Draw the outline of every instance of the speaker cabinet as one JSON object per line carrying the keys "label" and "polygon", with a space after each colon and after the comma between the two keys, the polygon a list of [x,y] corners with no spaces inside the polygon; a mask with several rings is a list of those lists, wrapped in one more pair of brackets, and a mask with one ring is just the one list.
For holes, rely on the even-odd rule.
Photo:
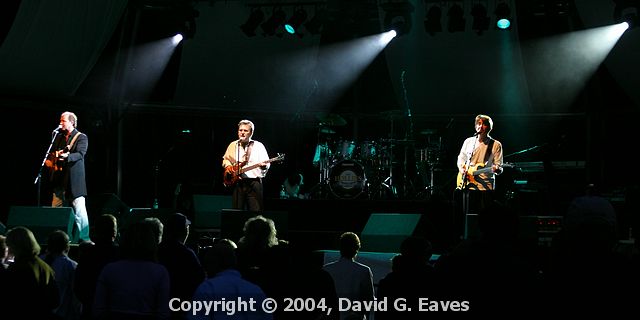
{"label": "speaker cabinet", "polygon": [[69,207],[40,207],[18,206],[12,206],[10,209],[7,224],[8,230],[14,227],[21,226],[25,227],[32,231],[39,244],[46,244],[50,233],[58,229],[67,233],[72,242],[77,242],[77,232],[74,228],[75,222],[75,217],[73,208]]}
{"label": "speaker cabinet", "polygon": [[388,253],[399,252],[401,243],[408,237],[414,235],[421,219],[422,215],[417,213],[372,213],[369,218],[361,234],[361,251],[378,252],[386,252]]}
{"label": "speaker cabinet", "polygon": [[94,216],[105,214],[111,214],[115,216],[118,220],[125,215],[129,213],[130,209],[116,194],[110,193],[105,193],[101,194],[89,195],[88,194],[86,202],[88,212]]}
{"label": "speaker cabinet", "polygon": [[193,227],[197,229],[210,229],[219,230],[221,227],[221,220],[222,210],[232,208],[232,197],[225,195],[217,195],[195,194],[193,197],[193,204],[194,216]]}

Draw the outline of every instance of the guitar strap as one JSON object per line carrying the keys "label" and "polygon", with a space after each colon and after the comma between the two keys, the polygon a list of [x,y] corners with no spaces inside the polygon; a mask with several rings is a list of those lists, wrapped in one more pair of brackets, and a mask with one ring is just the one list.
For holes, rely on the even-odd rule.
{"label": "guitar strap", "polygon": [[74,144],[78,137],[78,136],[82,134],[81,132],[77,131],[76,135],[74,135],[71,141],[68,145],[69,146],[67,146],[69,150],[71,150]]}
{"label": "guitar strap", "polygon": [[248,164],[249,162],[250,156],[252,149],[253,145],[253,141],[250,141],[247,147],[246,156],[246,160]]}
{"label": "guitar strap", "polygon": [[490,140],[487,146],[487,151],[485,154],[485,156],[483,162],[485,164],[487,164],[488,160],[489,160],[490,156],[493,152],[492,151],[495,139],[488,137]]}

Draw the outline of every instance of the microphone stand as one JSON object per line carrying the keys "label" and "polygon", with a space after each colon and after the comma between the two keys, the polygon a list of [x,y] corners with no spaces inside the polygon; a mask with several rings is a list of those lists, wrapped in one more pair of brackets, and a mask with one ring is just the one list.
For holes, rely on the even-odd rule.
{"label": "microphone stand", "polygon": [[159,160],[155,163],[153,168],[154,172],[154,197],[152,207],[153,211],[159,209],[159,196],[158,192],[159,186],[159,180],[160,166],[167,155],[173,151],[175,147],[175,144],[169,148]]}
{"label": "microphone stand", "polygon": [[[236,166],[236,170],[234,174],[239,175],[240,167],[240,159],[239,161],[240,155],[240,148],[241,144],[240,143],[240,138],[236,143],[236,156],[235,161],[237,162],[233,165]],[[240,202],[239,201],[240,194],[239,194],[237,186],[234,186],[233,189],[232,194],[234,198],[234,202],[235,206],[238,206]],[[236,207],[233,209],[238,209],[242,210],[245,208],[241,207]]]}
{"label": "microphone stand", "polygon": [[465,162],[466,169],[463,177],[462,184],[462,198],[463,220],[464,226],[463,239],[468,239],[469,234],[468,221],[468,217],[470,213],[470,191],[466,188],[468,182],[467,171],[469,170],[469,166],[475,150],[475,147],[478,141],[478,131],[474,136],[474,143],[468,158]]}
{"label": "microphone stand", "polygon": [[37,184],[37,206],[41,206],[41,178],[43,169],[45,165],[47,159],[51,151],[54,142],[59,133],[59,129],[55,129],[51,141],[43,158],[37,175],[34,181],[34,184]]}
{"label": "microphone stand", "polygon": [[[408,175],[407,171],[408,165],[408,155],[409,147],[408,140],[413,138],[413,123],[411,111],[408,101],[407,95],[407,91],[405,85],[405,75],[406,71],[403,70],[401,74],[401,82],[403,90],[403,95],[405,103],[406,110],[406,114],[408,121],[409,126],[408,130],[405,134],[405,140],[406,140],[404,148],[403,176],[403,196],[407,197],[407,190],[410,183],[408,180]],[[411,182],[411,188],[413,184]]]}

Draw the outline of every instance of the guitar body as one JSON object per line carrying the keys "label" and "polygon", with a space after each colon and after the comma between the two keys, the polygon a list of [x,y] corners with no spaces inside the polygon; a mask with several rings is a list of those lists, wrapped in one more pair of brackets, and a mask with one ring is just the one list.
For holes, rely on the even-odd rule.
{"label": "guitar body", "polygon": [[480,174],[478,173],[474,174],[478,169],[482,169],[485,165],[480,164],[473,166],[468,168],[468,169],[465,174],[458,172],[457,178],[456,181],[456,188],[459,189],[463,189],[467,186],[471,184],[476,184],[475,175]]}
{"label": "guitar body", "polygon": [[62,171],[64,168],[65,163],[65,159],[61,158],[60,154],[66,152],[64,148],[63,150],[59,150],[54,152],[51,152],[45,162],[45,166],[51,170],[54,171]]}
{"label": "guitar body", "polygon": [[236,184],[239,179],[240,179],[240,175],[238,173],[237,166],[233,165],[229,166],[227,166],[224,171],[223,178],[223,183],[225,187],[230,187]]}
{"label": "guitar body", "polygon": [[[284,160],[285,154],[279,154],[278,156],[265,161],[261,163],[256,164],[245,167],[242,167],[247,163],[242,163],[228,166],[224,169],[223,178],[223,183],[225,187],[231,187],[235,185],[241,178],[241,174],[256,168],[264,164],[281,161]],[[240,169],[237,168],[240,167]]]}
{"label": "guitar body", "polygon": [[[465,174],[459,172],[457,176],[456,183],[456,189],[463,189],[472,184],[476,184],[475,176],[485,173],[489,173],[493,172],[492,167],[487,167],[483,164],[477,164],[477,165],[469,167]],[[499,167],[503,168],[505,167],[510,168],[515,166],[509,163],[504,163]]]}

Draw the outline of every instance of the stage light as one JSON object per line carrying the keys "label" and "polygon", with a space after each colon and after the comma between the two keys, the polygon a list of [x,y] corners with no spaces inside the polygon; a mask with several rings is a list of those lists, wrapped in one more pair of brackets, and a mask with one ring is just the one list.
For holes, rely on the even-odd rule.
{"label": "stage light", "polygon": [[181,34],[176,34],[173,38],[172,36],[172,41],[173,45],[176,45],[180,43],[183,39],[183,35]]}
{"label": "stage light", "polygon": [[465,30],[466,21],[464,17],[464,11],[462,7],[458,3],[454,3],[448,10],[448,32],[464,32]]}
{"label": "stage light", "polygon": [[488,13],[485,5],[479,3],[474,5],[471,11],[471,15],[474,17],[472,25],[472,30],[476,31],[478,35],[481,35],[483,32],[488,30],[490,19],[487,14]]}
{"label": "stage light", "polygon": [[267,36],[272,36],[276,34],[276,30],[284,23],[286,19],[286,15],[282,8],[278,7],[273,9],[273,12],[271,16],[268,20],[261,24],[261,27],[263,31],[263,35]]}
{"label": "stage light", "polygon": [[324,22],[326,18],[327,13],[326,8],[316,7],[314,16],[305,23],[304,24],[306,30],[313,35],[319,34],[322,30]]}
{"label": "stage light", "polygon": [[614,9],[614,21],[618,23],[626,22],[629,29],[636,27],[640,24],[639,14],[640,1],[624,0],[617,0]]}
{"label": "stage light", "polygon": [[296,34],[300,37],[304,36],[299,30],[299,28],[306,19],[307,21],[307,12],[301,7],[294,9],[293,15],[290,18],[285,25],[285,29],[288,33],[292,34]]}
{"label": "stage light", "polygon": [[510,27],[511,23],[510,14],[511,14],[509,6],[506,3],[502,2],[498,4],[497,5],[495,10],[496,20],[497,20],[496,25],[499,29],[507,29]]}
{"label": "stage light", "polygon": [[440,6],[436,5],[432,5],[427,11],[424,22],[425,31],[432,36],[436,33],[442,31],[441,18],[442,12]]}
{"label": "stage light", "polygon": [[412,25],[412,13],[414,10],[414,6],[406,0],[401,2],[391,2],[383,3],[381,6],[385,12],[384,23],[385,31],[395,30],[398,36],[409,33],[411,29]]}
{"label": "stage light", "polygon": [[255,31],[257,27],[261,24],[264,18],[264,14],[260,8],[253,8],[250,15],[246,22],[242,25],[240,27],[245,35],[249,37],[252,37],[256,35]]}

